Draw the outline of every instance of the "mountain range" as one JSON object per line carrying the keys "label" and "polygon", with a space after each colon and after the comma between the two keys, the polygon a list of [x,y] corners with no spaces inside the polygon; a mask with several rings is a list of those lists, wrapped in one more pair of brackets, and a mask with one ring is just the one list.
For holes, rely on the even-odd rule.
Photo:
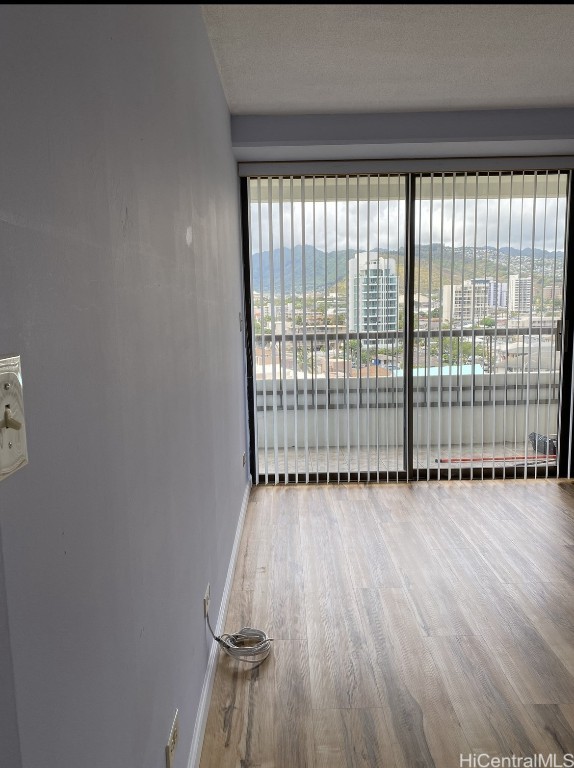
{"label": "mountain range", "polygon": [[[509,274],[520,274],[527,277],[532,270],[535,285],[551,285],[554,281],[562,283],[564,252],[525,248],[521,249],[505,246],[498,248],[490,246],[452,248],[439,243],[417,246],[415,255],[419,268],[416,272],[417,292],[427,292],[429,288],[429,273],[432,268],[432,290],[437,290],[441,284],[461,282],[472,277],[490,277],[506,283]],[[327,253],[310,245],[304,246],[298,245],[294,248],[275,249],[271,257],[268,251],[253,254],[251,258],[252,270],[252,288],[255,292],[269,294],[272,290],[276,295],[281,293],[281,277],[284,276],[284,289],[286,295],[309,293],[314,290],[321,294],[332,289],[346,279],[347,263],[356,254],[356,249],[334,250]],[[395,259],[400,280],[404,275],[404,247],[397,251],[381,252],[383,256]]]}

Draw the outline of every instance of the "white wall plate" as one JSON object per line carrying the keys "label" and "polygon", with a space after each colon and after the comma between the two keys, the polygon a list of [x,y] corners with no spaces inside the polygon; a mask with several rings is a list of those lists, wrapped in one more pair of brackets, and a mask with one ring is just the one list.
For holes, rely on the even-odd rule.
{"label": "white wall plate", "polygon": [[28,459],[25,427],[20,356],[0,359],[0,481],[4,479],[28,463]]}

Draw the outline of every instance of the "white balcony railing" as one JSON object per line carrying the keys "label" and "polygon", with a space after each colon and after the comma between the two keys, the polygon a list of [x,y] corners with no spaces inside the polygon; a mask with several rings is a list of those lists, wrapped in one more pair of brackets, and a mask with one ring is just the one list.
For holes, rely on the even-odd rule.
{"label": "white balcony railing", "polygon": [[[444,346],[456,339],[480,340],[481,355],[454,365],[425,367],[420,345],[417,367],[412,378],[412,411],[413,455],[415,464],[433,466],[446,461],[484,461],[498,456],[519,458],[519,463],[533,458],[529,434],[556,435],[559,398],[559,356],[556,351],[556,328],[543,327],[536,329],[472,329],[416,332],[415,343],[432,341]],[[315,463],[329,464],[326,454],[347,450],[357,452],[357,470],[373,462],[373,454],[389,468],[401,469],[405,432],[404,406],[405,386],[403,371],[389,361],[401,357],[387,353],[383,376],[375,366],[355,367],[348,351],[349,340],[337,334],[314,334],[286,336],[270,350],[264,378],[255,379],[257,446],[269,466],[288,465],[287,452],[295,453],[301,465],[313,453]],[[398,349],[397,334],[388,333],[385,343]],[[351,336],[364,346],[368,343],[365,333]],[[341,360],[338,344],[348,347]],[[288,375],[288,364],[296,368]],[[544,459],[555,464],[555,456]]]}

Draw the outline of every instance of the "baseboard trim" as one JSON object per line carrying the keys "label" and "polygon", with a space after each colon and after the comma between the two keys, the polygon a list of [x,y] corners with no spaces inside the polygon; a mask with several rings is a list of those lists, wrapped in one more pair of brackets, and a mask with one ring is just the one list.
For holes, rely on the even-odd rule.
{"label": "baseboard trim", "polygon": [[[188,768],[199,768],[201,753],[217,663],[219,647],[216,641],[212,642],[195,724],[188,763]],[[215,634],[219,635],[223,629],[227,612],[236,564],[251,488],[251,478],[245,489],[227,574],[220,608],[215,629]]]}

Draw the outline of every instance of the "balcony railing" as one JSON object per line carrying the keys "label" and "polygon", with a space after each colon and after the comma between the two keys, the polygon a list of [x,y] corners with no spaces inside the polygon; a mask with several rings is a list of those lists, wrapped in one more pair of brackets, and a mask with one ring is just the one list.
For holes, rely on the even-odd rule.
{"label": "balcony railing", "polygon": [[[556,435],[559,395],[559,330],[555,325],[534,328],[436,329],[413,332],[415,352],[411,390],[414,463],[424,466],[461,462],[533,460],[529,434]],[[352,448],[354,465],[359,471],[372,464],[375,447],[377,464],[401,470],[405,434],[404,421],[405,397],[410,398],[403,370],[397,366],[402,360],[402,336],[394,332],[374,334],[364,333],[319,332],[314,329],[285,335],[266,334],[255,338],[267,344],[261,355],[268,361],[255,382],[258,445],[261,465],[265,457],[269,467],[291,466],[296,455],[300,467],[310,455],[316,466],[328,464],[328,453]],[[374,340],[387,349],[384,365],[360,364],[361,350],[369,352],[369,361],[375,358]],[[453,345],[472,341],[472,353],[454,358]],[[439,351],[439,362],[431,360],[431,344]],[[555,463],[555,456],[543,456],[546,463]],[[357,342],[353,351],[349,345],[351,341]]]}

